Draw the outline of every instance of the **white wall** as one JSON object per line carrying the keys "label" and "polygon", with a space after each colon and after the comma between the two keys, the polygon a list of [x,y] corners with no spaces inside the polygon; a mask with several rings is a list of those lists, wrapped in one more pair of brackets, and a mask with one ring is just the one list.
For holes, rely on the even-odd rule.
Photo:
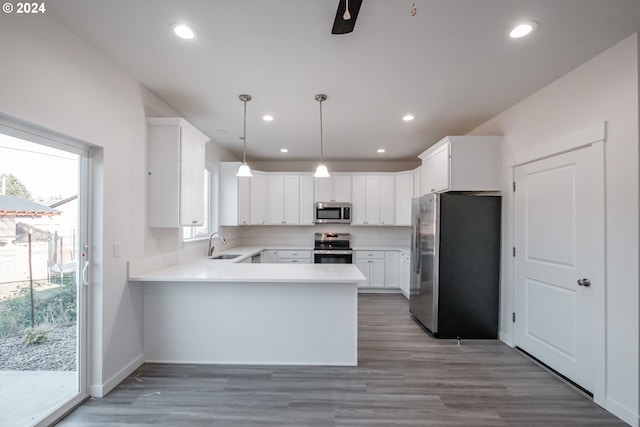
{"label": "white wall", "polygon": [[[34,124],[86,142],[95,148],[92,160],[94,168],[94,181],[92,189],[94,230],[92,252],[93,261],[90,311],[90,392],[99,396],[107,392],[142,361],[142,289],[137,286],[127,286],[126,262],[131,259],[187,249],[182,245],[179,229],[160,230],[147,228],[147,116],[168,116],[177,113],[87,44],[46,15],[21,16],[0,14],[0,51],[3,55],[0,70],[0,112],[19,120]],[[207,160],[236,160],[210,142],[207,146]],[[120,243],[120,258],[112,257],[113,243]]]}
{"label": "white wall", "polygon": [[[606,408],[632,425],[638,425],[639,401],[639,256],[639,151],[639,49],[637,33],[621,42],[474,130],[473,134],[503,134],[503,170],[508,174],[519,155],[545,143],[598,123],[608,122],[608,137],[605,144],[606,218]],[[512,310],[513,282],[510,267],[513,259],[505,252],[503,259],[503,282],[501,306],[501,338],[510,343],[513,339],[512,324],[509,319]],[[505,180],[503,191],[506,196],[503,248],[513,247],[511,232],[513,220],[509,206],[511,197],[510,182]]]}
{"label": "white wall", "polygon": [[355,249],[362,248],[372,249],[377,248],[400,248],[409,249],[411,228],[403,226],[364,226],[334,225],[326,224],[324,225],[294,226],[257,226],[223,227],[223,231],[229,243],[229,248],[236,245],[255,246],[261,246],[269,248],[306,247],[311,250],[314,245],[314,234],[318,232],[329,232],[350,233],[350,245]]}

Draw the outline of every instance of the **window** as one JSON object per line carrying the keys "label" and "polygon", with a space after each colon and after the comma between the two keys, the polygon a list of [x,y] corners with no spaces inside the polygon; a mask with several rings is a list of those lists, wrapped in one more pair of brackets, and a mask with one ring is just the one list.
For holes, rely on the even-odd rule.
{"label": "window", "polygon": [[211,199],[211,170],[207,167],[205,167],[204,176],[204,221],[202,226],[195,226],[183,227],[183,240],[189,240],[202,239],[208,237],[210,231],[211,215],[210,203]]}

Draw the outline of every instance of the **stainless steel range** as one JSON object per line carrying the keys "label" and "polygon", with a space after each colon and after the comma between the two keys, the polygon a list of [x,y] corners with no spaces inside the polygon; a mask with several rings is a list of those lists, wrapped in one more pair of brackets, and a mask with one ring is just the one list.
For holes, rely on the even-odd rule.
{"label": "stainless steel range", "polygon": [[330,263],[334,264],[339,263],[352,263],[353,250],[351,249],[349,240],[350,236],[349,233],[315,233],[314,256],[314,263]]}

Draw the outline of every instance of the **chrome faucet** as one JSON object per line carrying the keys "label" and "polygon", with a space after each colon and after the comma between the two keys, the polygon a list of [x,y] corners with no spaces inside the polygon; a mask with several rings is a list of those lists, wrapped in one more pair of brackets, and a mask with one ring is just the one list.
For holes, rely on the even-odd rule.
{"label": "chrome faucet", "polygon": [[209,236],[208,252],[208,256],[212,256],[213,252],[215,248],[212,244],[212,240],[214,236],[218,236],[224,246],[226,244],[226,240],[224,236],[221,231],[215,231],[217,232],[212,232]]}

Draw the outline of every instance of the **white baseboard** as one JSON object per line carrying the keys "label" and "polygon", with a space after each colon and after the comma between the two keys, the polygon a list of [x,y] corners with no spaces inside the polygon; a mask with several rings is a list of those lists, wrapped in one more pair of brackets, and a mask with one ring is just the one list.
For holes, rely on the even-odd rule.
{"label": "white baseboard", "polygon": [[141,354],[124,367],[104,383],[102,384],[94,384],[89,386],[89,395],[96,398],[102,398],[112,390],[120,383],[145,362],[143,353]]}
{"label": "white baseboard", "polygon": [[401,292],[400,288],[377,288],[361,287],[363,288],[358,288],[358,293],[363,293],[361,294],[370,293],[377,293],[396,294],[401,293]]}
{"label": "white baseboard", "polygon": [[605,404],[606,405],[605,409],[609,412],[616,416],[633,427],[640,427],[640,415],[629,408],[624,406],[618,402],[612,399],[608,398]]}

